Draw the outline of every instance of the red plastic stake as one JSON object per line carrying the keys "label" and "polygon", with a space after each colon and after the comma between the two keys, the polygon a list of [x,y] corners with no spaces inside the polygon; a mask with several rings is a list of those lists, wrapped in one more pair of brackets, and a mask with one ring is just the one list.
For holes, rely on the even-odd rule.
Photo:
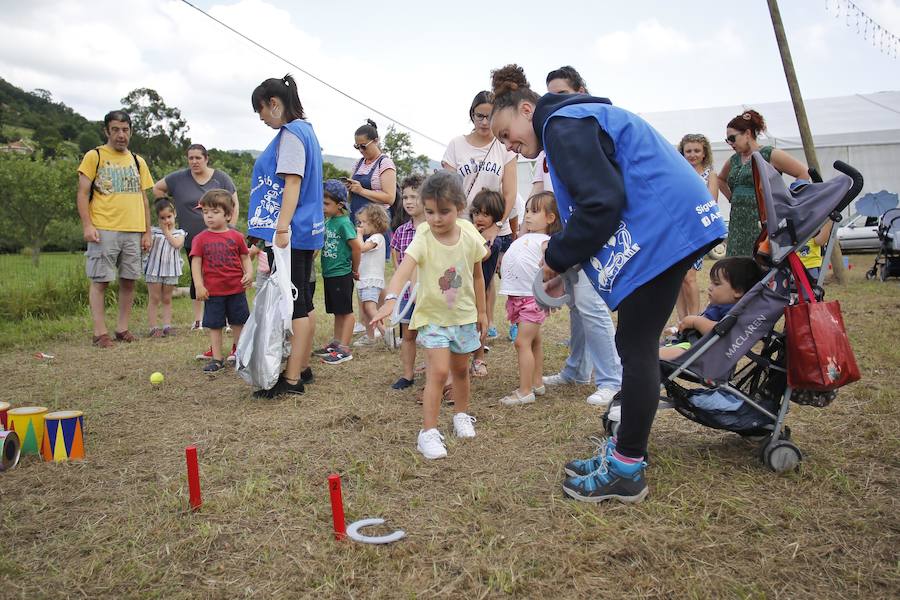
{"label": "red plastic stake", "polygon": [[328,481],[333,519],[334,534],[336,540],[343,540],[346,536],[346,532],[345,519],[342,498],[341,484],[340,475],[333,474],[328,477]]}
{"label": "red plastic stake", "polygon": [[202,504],[200,487],[198,461],[197,456],[197,448],[194,446],[188,446],[185,451],[186,452],[187,470],[189,488],[190,504],[193,510],[198,510]]}

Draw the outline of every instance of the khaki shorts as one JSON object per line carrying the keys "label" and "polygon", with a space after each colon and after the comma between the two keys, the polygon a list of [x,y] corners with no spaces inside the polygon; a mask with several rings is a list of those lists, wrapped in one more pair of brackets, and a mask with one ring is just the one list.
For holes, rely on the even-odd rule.
{"label": "khaki shorts", "polygon": [[124,232],[105,230],[98,230],[100,243],[88,242],[86,253],[86,275],[92,282],[103,283],[112,282],[118,278],[136,280],[142,277],[141,248],[141,232]]}

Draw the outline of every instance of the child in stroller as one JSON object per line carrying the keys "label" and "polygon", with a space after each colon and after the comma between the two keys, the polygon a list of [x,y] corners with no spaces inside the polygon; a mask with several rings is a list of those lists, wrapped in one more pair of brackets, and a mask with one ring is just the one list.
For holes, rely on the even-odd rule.
{"label": "child in stroller", "polygon": [[660,358],[664,360],[672,360],[682,355],[702,336],[708,333],[762,277],[762,271],[756,262],[751,257],[730,257],[716,261],[709,272],[708,305],[701,315],[686,315],[677,325],[678,334],[660,349]]}

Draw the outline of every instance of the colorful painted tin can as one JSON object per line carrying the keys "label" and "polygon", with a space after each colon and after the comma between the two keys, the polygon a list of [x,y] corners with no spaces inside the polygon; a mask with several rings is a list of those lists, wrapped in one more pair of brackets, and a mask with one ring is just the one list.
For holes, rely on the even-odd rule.
{"label": "colorful painted tin can", "polygon": [[48,409],[44,407],[16,407],[8,410],[7,415],[9,429],[17,433],[20,441],[22,454],[39,454],[44,436],[44,417]]}
{"label": "colorful painted tin can", "polygon": [[45,431],[41,450],[41,454],[44,460],[60,462],[70,460],[84,460],[83,423],[83,413],[79,411],[56,411],[45,415]]}

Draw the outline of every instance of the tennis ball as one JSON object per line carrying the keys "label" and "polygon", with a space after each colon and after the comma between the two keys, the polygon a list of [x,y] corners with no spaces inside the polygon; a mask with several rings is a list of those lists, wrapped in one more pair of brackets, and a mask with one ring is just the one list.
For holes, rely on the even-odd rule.
{"label": "tennis ball", "polygon": [[158,385],[164,381],[164,377],[162,373],[158,372],[151,373],[150,380],[151,384]]}

